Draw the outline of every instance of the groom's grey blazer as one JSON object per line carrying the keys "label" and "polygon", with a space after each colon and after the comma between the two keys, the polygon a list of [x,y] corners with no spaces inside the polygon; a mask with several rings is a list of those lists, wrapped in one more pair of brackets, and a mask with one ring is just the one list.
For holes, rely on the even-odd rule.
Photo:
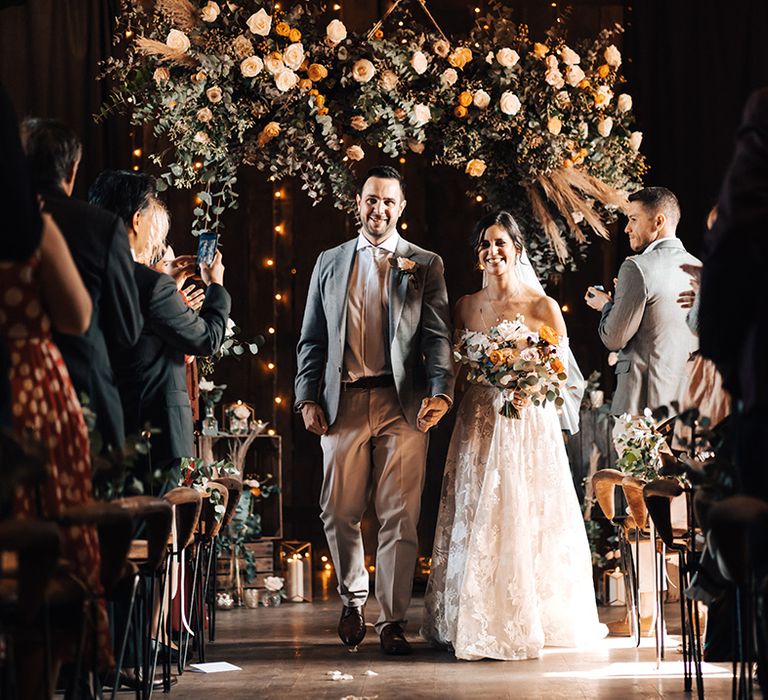
{"label": "groom's grey blazer", "polygon": [[616,415],[627,413],[640,416],[646,407],[652,409],[681,400],[687,377],[686,364],[690,354],[698,348],[698,340],[686,323],[686,311],[677,304],[678,293],[690,287],[690,278],[679,266],[683,264],[700,264],[699,260],[687,252],[679,238],[668,238],[660,241],[652,250],[627,258],[620,268],[615,293],[615,300],[604,306],[598,333],[607,349],[619,352],[616,368],[617,386],[611,406],[611,414]]}
{"label": "groom's grey blazer", "polygon": [[[441,257],[412,244],[401,238],[397,246],[395,256],[412,260],[417,266],[411,275],[393,268],[389,273],[389,316],[387,345],[400,405],[408,422],[416,428],[416,418],[423,398],[440,394],[453,398],[454,376],[451,346],[450,316]],[[346,334],[348,284],[356,254],[357,238],[320,254],[312,274],[297,353],[298,364],[295,384],[296,406],[306,401],[318,401],[325,411],[329,426],[333,424],[337,416],[340,397]]]}

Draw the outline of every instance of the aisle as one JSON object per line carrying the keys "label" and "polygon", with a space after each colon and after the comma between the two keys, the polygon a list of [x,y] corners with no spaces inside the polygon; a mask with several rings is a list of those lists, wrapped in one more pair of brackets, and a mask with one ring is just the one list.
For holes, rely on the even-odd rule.
{"label": "aisle", "polygon": [[[517,662],[460,662],[417,641],[414,655],[400,660],[382,656],[372,627],[358,653],[352,655],[341,646],[335,632],[338,613],[337,603],[320,602],[312,604],[287,604],[275,609],[224,611],[218,617],[218,641],[208,647],[208,661],[225,660],[242,667],[242,671],[208,675],[185,672],[171,693],[172,700],[291,698],[377,698],[381,700],[420,698],[505,698],[516,699],[539,698],[685,698],[682,688],[680,656],[672,650],[660,672],[655,669],[653,639],[644,640],[641,648],[636,650],[628,639],[610,638],[588,652],[548,648],[540,660]],[[730,697],[730,670],[727,664],[705,665],[706,699]],[[333,681],[325,673],[335,670],[354,676],[353,680]],[[412,620],[421,619],[421,601],[417,599],[412,607]],[[375,602],[369,605],[368,619],[375,619]],[[365,675],[369,669],[379,675]]]}

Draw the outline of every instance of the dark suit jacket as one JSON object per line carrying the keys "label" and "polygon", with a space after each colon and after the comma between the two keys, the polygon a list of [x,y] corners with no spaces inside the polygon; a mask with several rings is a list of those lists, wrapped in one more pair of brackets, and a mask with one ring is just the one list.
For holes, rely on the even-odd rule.
{"label": "dark suit jacket", "polygon": [[122,447],[125,440],[121,404],[110,363],[108,348],[133,346],[138,340],[143,323],[139,307],[138,293],[133,275],[133,261],[124,224],[117,216],[85,202],[69,198],[59,188],[49,188],[41,193],[45,201],[45,209],[50,212],[62,232],[93,303],[93,313],[90,327],[82,337],[54,333],[54,340],[61,352],[78,395],[88,394],[91,408],[96,413],[96,425],[105,446]]}
{"label": "dark suit jacket", "polygon": [[231,304],[230,295],[221,285],[213,284],[207,288],[205,301],[199,314],[187,307],[171,278],[136,262],[134,271],[145,325],[138,343],[132,349],[114,354],[113,363],[124,408],[127,432],[136,433],[148,423],[162,432],[152,437],[152,462],[158,464],[183,457],[194,457],[193,424],[190,402],[186,384],[185,355],[210,355],[217,351],[223,340]]}
{"label": "dark suit jacket", "polygon": [[768,407],[768,363],[765,356],[768,343],[768,287],[764,277],[768,262],[768,88],[754,92],[747,103],[737,138],[734,156],[725,177],[718,203],[718,219],[709,236],[705,237],[706,246],[700,294],[699,324],[700,346],[703,355],[714,360],[724,376],[725,384],[735,398],[743,400],[745,410]]}

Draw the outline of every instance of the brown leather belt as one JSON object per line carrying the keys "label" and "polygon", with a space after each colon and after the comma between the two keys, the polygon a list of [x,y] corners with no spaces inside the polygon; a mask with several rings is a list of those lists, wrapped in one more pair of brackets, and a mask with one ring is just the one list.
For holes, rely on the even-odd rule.
{"label": "brown leather belt", "polygon": [[368,390],[368,389],[392,387],[395,386],[393,375],[381,375],[379,376],[364,377],[352,382],[343,382],[342,385],[343,390],[358,389]]}

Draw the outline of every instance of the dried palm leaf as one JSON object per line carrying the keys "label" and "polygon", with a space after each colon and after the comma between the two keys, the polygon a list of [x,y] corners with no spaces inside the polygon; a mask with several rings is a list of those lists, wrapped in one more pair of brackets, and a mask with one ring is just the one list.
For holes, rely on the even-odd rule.
{"label": "dried palm leaf", "polygon": [[136,46],[139,51],[144,54],[157,56],[162,60],[182,65],[194,65],[194,61],[186,52],[171,48],[165,43],[156,40],[140,37],[136,41]]}
{"label": "dried palm leaf", "polygon": [[534,184],[526,187],[529,199],[531,203],[534,215],[541,225],[551,245],[559,260],[563,263],[568,257],[568,249],[558,226],[551,214],[545,202],[536,185]]}
{"label": "dried palm leaf", "polygon": [[227,459],[238,469],[241,480],[243,477],[246,457],[249,449],[260,431],[252,429],[244,440],[230,440],[228,444],[228,450]]}
{"label": "dried palm leaf", "polygon": [[188,32],[197,26],[199,18],[197,8],[188,0],[157,0],[156,9],[168,16],[176,27],[182,31]]}

